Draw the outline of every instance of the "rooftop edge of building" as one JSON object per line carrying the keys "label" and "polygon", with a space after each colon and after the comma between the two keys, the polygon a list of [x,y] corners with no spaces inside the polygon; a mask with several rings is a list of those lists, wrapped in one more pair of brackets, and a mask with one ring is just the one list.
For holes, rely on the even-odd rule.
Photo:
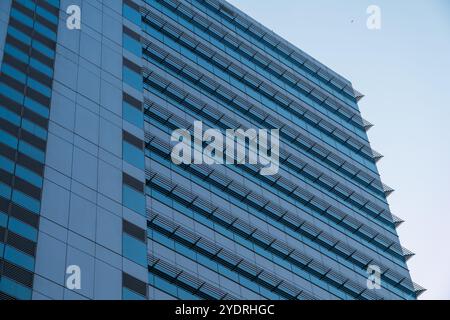
{"label": "rooftop edge of building", "polygon": [[250,24],[259,28],[266,34],[268,34],[274,38],[279,44],[283,44],[293,52],[297,52],[307,60],[318,68],[318,71],[325,71],[332,78],[334,78],[341,82],[343,87],[350,87],[353,93],[357,103],[365,96],[353,87],[351,81],[328,67],[323,63],[319,61],[286,39],[276,33],[275,31],[271,30],[232,4],[225,0],[189,0],[192,1],[196,1],[205,2],[215,7],[229,16],[238,17],[238,16],[250,22]]}

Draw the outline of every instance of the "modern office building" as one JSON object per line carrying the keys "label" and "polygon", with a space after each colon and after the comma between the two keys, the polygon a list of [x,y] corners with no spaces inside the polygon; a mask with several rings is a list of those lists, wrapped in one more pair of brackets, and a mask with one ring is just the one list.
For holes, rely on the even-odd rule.
{"label": "modern office building", "polygon": [[[390,212],[386,198],[393,190],[382,183],[375,163],[382,156],[371,149],[366,132],[372,125],[361,117],[357,103],[362,95],[354,90],[351,83],[226,2],[216,0],[0,0],[0,298],[12,299],[414,299],[424,290],[411,281],[406,261],[413,254],[401,246],[395,229],[402,221]],[[271,175],[260,174],[264,161],[222,164],[176,164],[171,156],[176,141],[170,138],[175,129],[184,129],[193,134],[195,121],[202,122],[203,129],[236,130],[279,129],[279,169]],[[209,143],[194,141],[194,153]],[[77,5],[81,10],[81,25],[77,28]]]}

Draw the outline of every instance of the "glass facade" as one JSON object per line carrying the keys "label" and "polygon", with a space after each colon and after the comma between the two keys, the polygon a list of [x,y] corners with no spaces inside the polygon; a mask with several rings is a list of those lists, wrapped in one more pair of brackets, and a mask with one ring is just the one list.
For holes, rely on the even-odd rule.
{"label": "glass facade", "polygon": [[[1,1],[0,37],[0,298],[11,299],[416,299],[423,289],[411,281],[406,262],[413,254],[401,246],[395,228],[403,221],[391,213],[386,198],[393,190],[382,183],[375,163],[383,156],[371,149],[366,132],[372,125],[361,117],[357,102],[362,96],[352,84],[223,0],[5,0]],[[278,129],[280,138],[279,171],[271,176],[258,174],[262,164],[175,164],[171,157],[174,129],[192,130],[195,121],[201,121],[206,129]],[[68,28],[67,6],[81,7],[81,29]],[[69,266],[79,266],[81,288],[70,289],[67,284]],[[368,285],[368,266],[379,267],[381,288],[372,290]]]}

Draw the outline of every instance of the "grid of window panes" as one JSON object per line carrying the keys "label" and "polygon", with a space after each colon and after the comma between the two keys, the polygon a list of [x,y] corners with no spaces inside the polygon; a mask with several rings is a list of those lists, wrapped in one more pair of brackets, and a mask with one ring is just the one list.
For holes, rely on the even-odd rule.
{"label": "grid of window panes", "polygon": [[[415,299],[416,291],[407,271],[405,250],[400,245],[376,165],[379,155],[371,149],[351,86],[338,77],[326,80],[330,73],[319,72],[314,61],[298,61],[299,53],[286,55],[273,39],[252,26],[248,19],[222,1],[184,0],[144,0],[145,4],[141,9],[129,0],[124,2],[124,17],[142,27],[141,49],[136,36],[130,31],[123,42],[137,55],[142,49],[143,63],[147,211],[150,254],[148,258],[150,298],[178,298],[311,299],[315,298],[338,299]],[[242,127],[281,128],[280,174],[270,177],[258,175],[258,166],[250,165],[220,167],[199,165],[177,166],[170,161],[170,133],[177,128],[192,128],[193,120],[201,120],[206,127],[225,129]],[[372,263],[379,264],[383,271],[383,288],[376,292],[366,289],[367,266]],[[126,75],[131,85],[137,88],[141,86],[135,71]]]}
{"label": "grid of window panes", "polygon": [[31,298],[40,207],[50,102],[52,91],[53,70],[59,12],[59,0],[12,0],[0,77],[0,234],[0,296],[4,298],[27,299]]}

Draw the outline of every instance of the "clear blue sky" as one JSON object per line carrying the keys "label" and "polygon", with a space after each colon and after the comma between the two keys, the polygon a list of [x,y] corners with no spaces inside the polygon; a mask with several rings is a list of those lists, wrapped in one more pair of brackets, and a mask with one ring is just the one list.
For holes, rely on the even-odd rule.
{"label": "clear blue sky", "polygon": [[[366,95],[359,104],[364,118],[375,124],[369,133],[372,147],[385,156],[378,164],[383,181],[397,191],[389,197],[392,212],[407,221],[398,229],[403,245],[417,254],[408,263],[414,281],[428,289],[421,299],[450,299],[450,190],[450,0],[345,0],[230,0],[231,3],[354,83],[355,88]],[[366,8],[372,4],[381,7],[381,30],[368,30],[366,26]]]}

